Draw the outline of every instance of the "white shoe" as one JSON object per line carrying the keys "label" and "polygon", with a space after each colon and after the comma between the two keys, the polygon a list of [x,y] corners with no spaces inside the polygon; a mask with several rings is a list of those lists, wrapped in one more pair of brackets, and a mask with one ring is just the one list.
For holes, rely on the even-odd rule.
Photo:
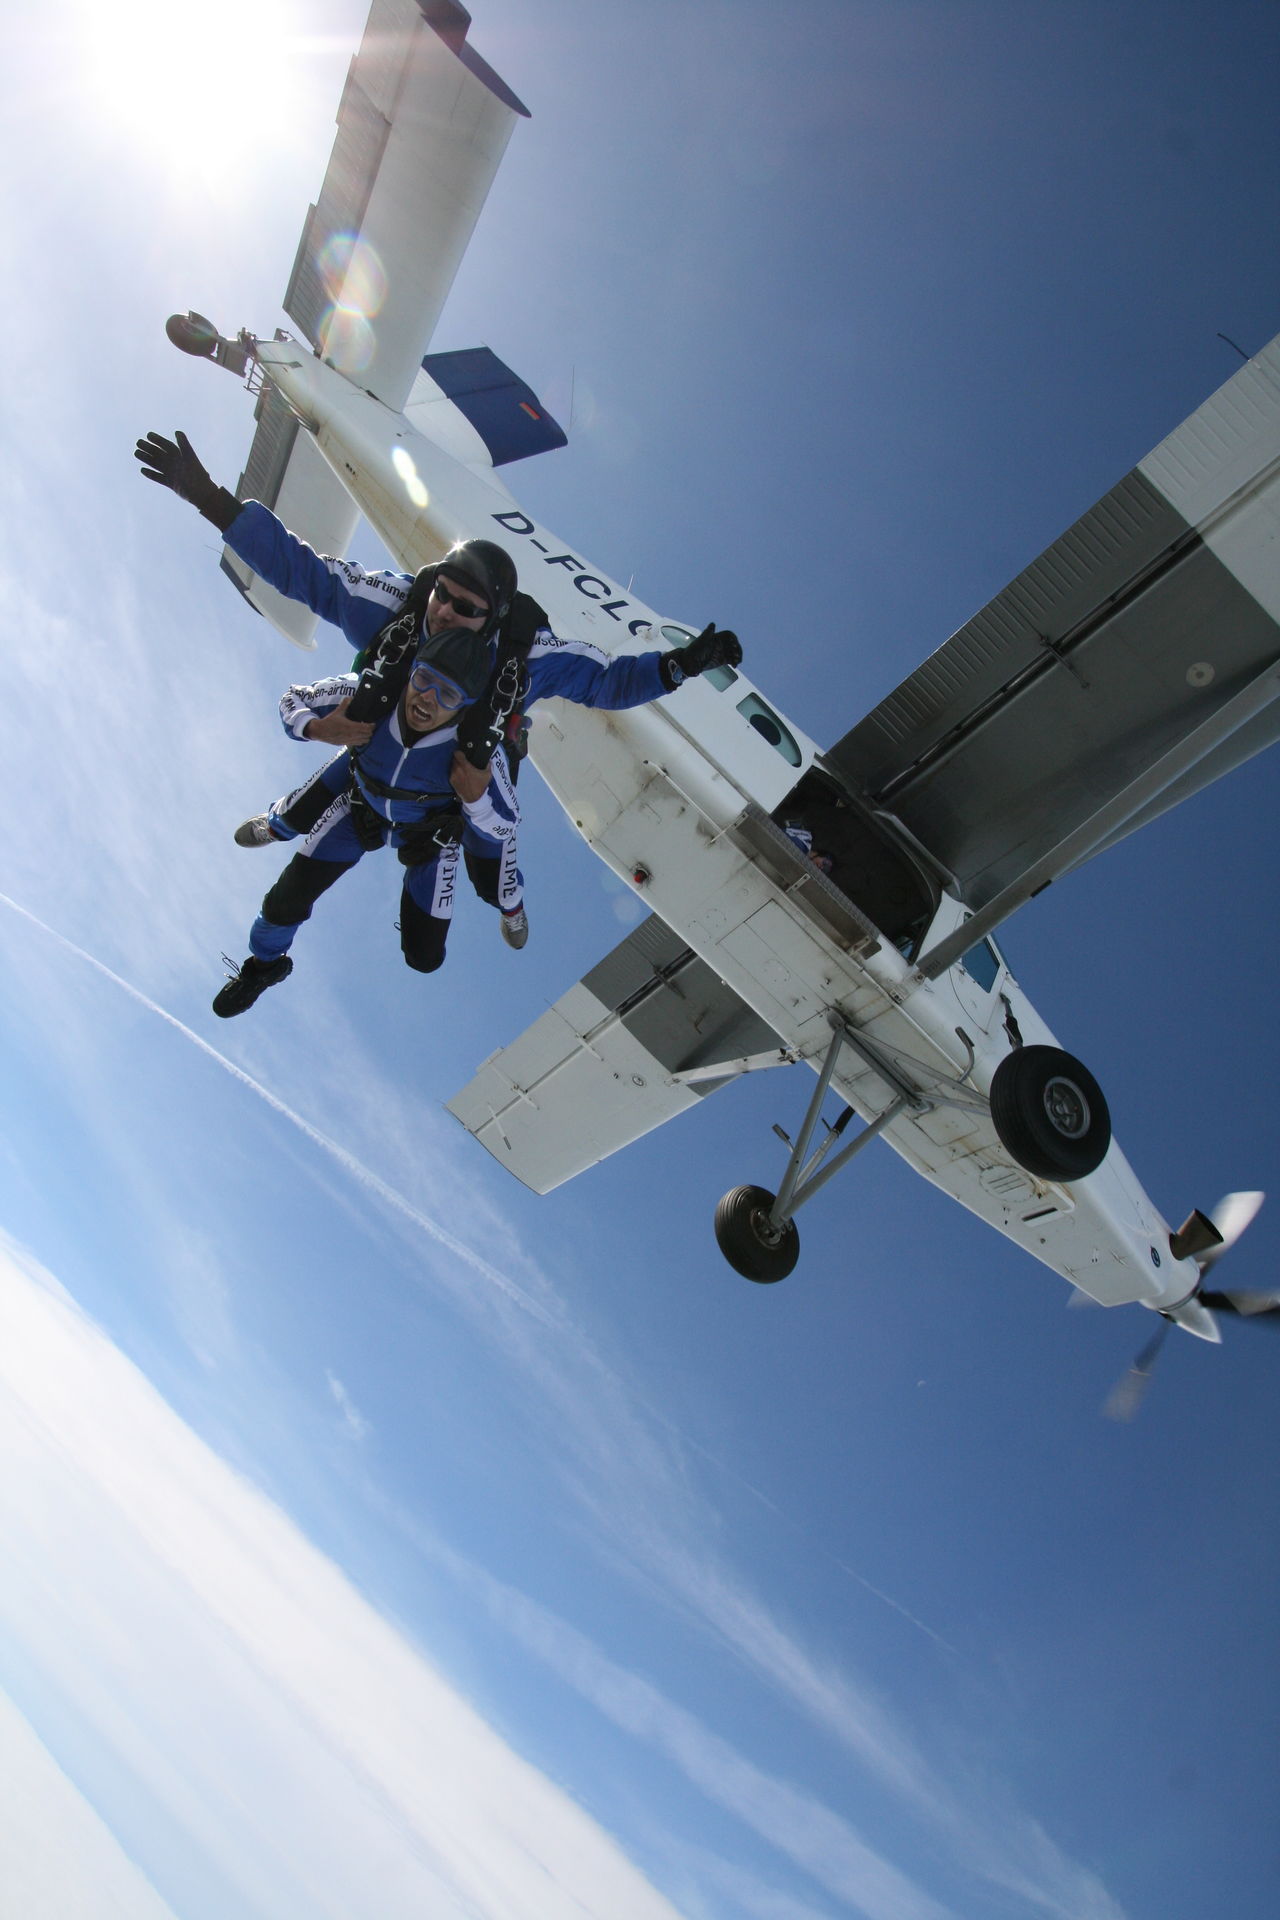
{"label": "white shoe", "polygon": [[521,907],[511,913],[503,911],[500,914],[502,938],[509,947],[517,950],[524,947],[528,938],[528,920],[525,908]]}
{"label": "white shoe", "polygon": [[250,848],[279,843],[278,838],[271,830],[268,815],[264,813],[245,820],[236,828],[233,836],[236,844],[242,847]]}

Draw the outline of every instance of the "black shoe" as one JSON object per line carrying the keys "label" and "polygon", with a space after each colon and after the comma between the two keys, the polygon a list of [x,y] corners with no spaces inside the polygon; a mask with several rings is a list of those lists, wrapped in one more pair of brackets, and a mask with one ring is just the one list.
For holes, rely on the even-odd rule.
{"label": "black shoe", "polygon": [[[291,957],[284,955],[266,963],[250,955],[230,976],[212,1002],[212,1009],[219,1017],[228,1018],[242,1013],[250,1008],[264,991],[287,978],[294,966]],[[224,955],[227,965],[234,964]]]}

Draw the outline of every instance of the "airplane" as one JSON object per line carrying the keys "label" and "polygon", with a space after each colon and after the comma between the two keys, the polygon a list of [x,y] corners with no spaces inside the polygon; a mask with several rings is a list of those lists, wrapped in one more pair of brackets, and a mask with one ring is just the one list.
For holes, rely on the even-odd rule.
{"label": "airplane", "polygon": [[[607,715],[553,700],[534,715],[529,755],[580,835],[650,910],[646,919],[446,1104],[468,1132],[529,1189],[544,1194],[750,1071],[804,1062],[817,1079],[774,1190],[743,1184],[719,1201],[714,1230],[728,1263],[751,1282],[777,1283],[798,1261],[796,1212],[878,1137],[921,1174],[1097,1303],[1142,1305],[1189,1334],[1218,1342],[1218,1314],[1280,1315],[1280,1295],[1208,1289],[1209,1271],[1255,1215],[1261,1194],[1237,1194],[1171,1228],[1113,1140],[1105,1095],[1090,1071],[1060,1046],[1011,973],[994,934],[1032,896],[1271,743],[1280,728],[1280,336],[1252,359],[868,715],[824,751],[738,670],[720,667],[652,706]],[[439,560],[455,540],[483,535],[504,545],[556,631],[617,653],[686,644],[695,628],[649,607],[520,507],[498,469],[566,442],[534,392],[486,348],[431,354],[428,342],[523,103],[470,45],[470,15],[454,0],[375,0],[340,103],[333,155],[304,229],[283,307],[299,334],[225,336],[194,311],[166,323],[172,342],[243,377],[256,396],[256,431],[237,496],[261,500],[323,553],[343,554],[362,514],[407,572]],[[315,620],[224,552],[223,566],[247,600],[297,646],[314,647]]]}

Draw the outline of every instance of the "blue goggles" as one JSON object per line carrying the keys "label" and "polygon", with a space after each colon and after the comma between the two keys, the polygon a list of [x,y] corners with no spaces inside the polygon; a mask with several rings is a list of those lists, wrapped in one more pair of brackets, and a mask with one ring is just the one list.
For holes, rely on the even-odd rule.
{"label": "blue goggles", "polygon": [[433,694],[439,707],[446,712],[454,712],[466,703],[467,695],[457,684],[426,663],[420,663],[413,668],[409,677],[409,685],[419,694]]}

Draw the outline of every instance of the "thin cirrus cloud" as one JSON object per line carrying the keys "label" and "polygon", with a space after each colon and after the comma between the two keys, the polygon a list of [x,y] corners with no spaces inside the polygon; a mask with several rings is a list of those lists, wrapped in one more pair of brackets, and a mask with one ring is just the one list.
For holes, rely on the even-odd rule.
{"label": "thin cirrus cloud", "polygon": [[0,1439],[13,1467],[0,1491],[6,1577],[0,1603],[5,1642],[20,1647],[25,1687],[63,1701],[64,1739],[88,1801],[111,1803],[110,1826],[124,1848],[184,1916],[307,1914],[321,1920],[377,1911],[381,1920],[540,1914],[620,1920],[675,1920],[674,1909],[571,1798],[524,1761],[298,1531],[286,1516],[212,1454],[47,1275],[11,1245],[0,1249]]}
{"label": "thin cirrus cloud", "polygon": [[[873,1920],[942,1920],[950,1911],[869,1843],[851,1822],[812,1794],[759,1767],[643,1677],[611,1660],[576,1628],[447,1547],[416,1532],[419,1546],[482,1603],[495,1621],[624,1732],[658,1750],[708,1799],[731,1813],[846,1907]],[[882,1707],[837,1672],[821,1672],[749,1596],[735,1595],[727,1580],[706,1585],[699,1608],[748,1664],[845,1745],[929,1835],[930,1854],[943,1842],[955,1867],[1012,1895],[1028,1910],[1063,1920],[1124,1920],[1124,1910],[1092,1872],[1066,1857],[1038,1824],[1019,1809],[997,1780],[975,1781],[970,1798],[941,1778]],[[688,1581],[685,1597],[697,1603],[694,1581]]]}
{"label": "thin cirrus cloud", "polygon": [[[560,1449],[576,1494],[593,1514],[601,1548],[698,1620],[794,1709],[826,1732],[943,1845],[957,1865],[1044,1913],[1068,1920],[1122,1920],[1121,1910],[1095,1876],[1072,1861],[986,1772],[966,1793],[963,1781],[943,1781],[886,1705],[840,1665],[815,1659],[759,1600],[704,1549],[706,1512],[680,1466],[685,1444],[660,1410],[641,1402],[567,1316],[554,1290],[535,1267],[519,1281],[482,1256],[151,999],[3,894],[1,901],[175,1030],[308,1138],[406,1226],[426,1233],[447,1257],[435,1275],[474,1316],[480,1307],[473,1286],[459,1285],[456,1267],[489,1283],[488,1298],[500,1311],[482,1315],[491,1335],[555,1412]],[[816,1802],[802,1821],[798,1805],[789,1810],[828,1867],[814,1875],[831,1892],[886,1920],[941,1910]],[[672,1753],[722,1805],[730,1778],[742,1787],[736,1811],[764,1837],[782,1845],[768,1808],[780,1788],[755,1789],[765,1777],[713,1763],[717,1737],[705,1729]],[[503,1624],[584,1692],[583,1675],[599,1674],[568,1625],[559,1639],[514,1597],[492,1602],[503,1589],[472,1572]],[[361,1439],[367,1425],[339,1379],[330,1373],[327,1383],[349,1437]],[[397,1514],[398,1523],[456,1574],[465,1564],[423,1538],[410,1519]],[[886,1595],[878,1596],[932,1641],[940,1637]],[[594,1703],[605,1711],[620,1697],[611,1684]],[[671,1727],[680,1708],[652,1720]],[[627,1675],[628,1684],[643,1690],[648,1683]]]}
{"label": "thin cirrus cloud", "polygon": [[952,1911],[938,1902],[863,1838],[849,1822],[812,1795],[756,1766],[697,1718],[642,1677],[609,1659],[580,1632],[541,1606],[454,1555],[448,1555],[451,1570],[472,1588],[504,1628],[624,1732],[661,1752],[705,1797],[731,1813],[845,1906],[871,1920],[947,1920]]}

